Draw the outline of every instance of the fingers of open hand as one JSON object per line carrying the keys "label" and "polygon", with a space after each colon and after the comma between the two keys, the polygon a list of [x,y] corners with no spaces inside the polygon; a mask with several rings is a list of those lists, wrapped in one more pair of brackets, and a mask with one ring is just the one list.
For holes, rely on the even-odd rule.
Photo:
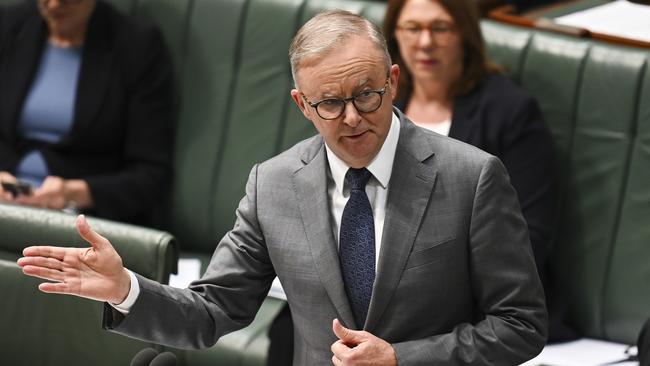
{"label": "fingers of open hand", "polygon": [[64,264],[58,259],[50,257],[36,256],[21,257],[17,262],[19,266],[23,268],[23,273],[31,276],[53,281],[61,282],[65,280],[65,273],[63,272]]}
{"label": "fingers of open hand", "polygon": [[76,223],[77,229],[81,237],[93,246],[96,250],[102,250],[110,248],[111,246],[108,240],[93,230],[87,222],[84,215],[78,215]]}
{"label": "fingers of open hand", "polygon": [[61,282],[65,281],[65,274],[60,270],[44,267],[36,265],[23,265],[23,273],[24,273],[30,276],[41,278],[47,280]]}
{"label": "fingers of open hand", "polygon": [[23,257],[18,260],[19,266],[24,267],[29,266],[33,266],[51,269],[59,271],[63,271],[63,262],[57,259],[49,257]]}
{"label": "fingers of open hand", "polygon": [[46,293],[55,293],[66,294],[71,293],[70,287],[67,283],[57,282],[55,283],[42,283],[38,286],[39,290],[40,290]]}
{"label": "fingers of open hand", "polygon": [[66,256],[67,251],[76,251],[76,248],[64,248],[45,246],[34,246],[23,249],[23,253],[24,257],[18,259],[17,264],[23,268],[23,273],[31,276],[53,281],[57,281],[62,282],[66,280],[66,272],[72,268],[76,268],[75,260],[71,261],[75,256],[71,255]]}
{"label": "fingers of open hand", "polygon": [[31,246],[23,249],[23,255],[26,257],[42,257],[53,258],[61,261],[64,259],[67,250],[70,250],[70,248],[65,248],[49,246]]}

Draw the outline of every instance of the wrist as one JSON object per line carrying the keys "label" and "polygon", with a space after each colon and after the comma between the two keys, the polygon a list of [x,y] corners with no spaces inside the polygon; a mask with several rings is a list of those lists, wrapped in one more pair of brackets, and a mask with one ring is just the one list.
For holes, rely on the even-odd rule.
{"label": "wrist", "polygon": [[128,296],[131,290],[131,277],[128,271],[124,267],[122,270],[121,279],[117,282],[119,283],[118,288],[118,294],[116,298],[110,301],[112,303],[118,305],[122,304]]}

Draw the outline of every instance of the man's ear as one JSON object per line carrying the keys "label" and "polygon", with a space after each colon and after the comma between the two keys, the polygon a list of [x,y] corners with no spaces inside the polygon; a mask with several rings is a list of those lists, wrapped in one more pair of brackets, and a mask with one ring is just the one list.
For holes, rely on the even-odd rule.
{"label": "man's ear", "polygon": [[397,96],[398,87],[400,71],[399,67],[397,64],[393,64],[390,69],[390,83],[391,87],[390,90],[392,98],[392,100],[395,100]]}
{"label": "man's ear", "polygon": [[305,101],[301,94],[299,90],[295,89],[292,89],[290,93],[293,100],[298,107],[306,118],[310,120],[306,106]]}

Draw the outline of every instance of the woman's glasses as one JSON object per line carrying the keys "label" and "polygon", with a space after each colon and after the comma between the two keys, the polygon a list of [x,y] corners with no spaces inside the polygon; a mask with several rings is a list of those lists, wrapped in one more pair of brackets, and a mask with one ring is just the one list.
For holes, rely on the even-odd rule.
{"label": "woman's glasses", "polygon": [[446,21],[442,21],[438,20],[428,25],[425,25],[413,22],[407,22],[396,27],[398,33],[402,38],[405,41],[409,43],[416,43],[420,38],[423,32],[428,31],[437,45],[442,46],[449,44],[455,35],[456,29],[453,23]]}

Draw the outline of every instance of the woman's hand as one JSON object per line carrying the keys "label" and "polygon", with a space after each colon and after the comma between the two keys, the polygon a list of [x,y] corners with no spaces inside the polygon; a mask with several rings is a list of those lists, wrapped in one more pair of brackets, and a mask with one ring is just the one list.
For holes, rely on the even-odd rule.
{"label": "woman's hand", "polygon": [[40,187],[34,190],[34,194],[27,196],[20,196],[15,199],[16,203],[44,208],[57,209],[64,209],[67,205],[67,201],[64,189],[65,186],[64,179],[54,176],[48,176]]}
{"label": "woman's hand", "polygon": [[[0,202],[13,202],[14,198],[11,192],[4,190],[0,185]],[[5,171],[1,171],[0,174],[0,182],[16,183],[17,179],[11,174]]]}
{"label": "woman's hand", "polygon": [[69,206],[73,202],[75,207],[82,208],[86,208],[92,206],[92,201],[89,188],[87,184],[84,180],[66,180],[57,176],[48,176],[40,187],[36,189],[32,195],[26,196],[20,196],[15,199],[15,203],[45,208],[61,210]]}

